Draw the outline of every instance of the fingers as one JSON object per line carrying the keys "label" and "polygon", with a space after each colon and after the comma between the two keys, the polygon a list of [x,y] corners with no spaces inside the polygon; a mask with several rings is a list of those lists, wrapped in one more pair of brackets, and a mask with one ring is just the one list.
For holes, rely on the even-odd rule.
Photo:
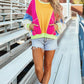
{"label": "fingers", "polygon": [[49,24],[50,26],[54,26],[55,27],[55,31],[59,30],[58,29],[58,25],[56,24]]}
{"label": "fingers", "polygon": [[36,24],[30,24],[30,30],[34,30],[34,26],[39,26]]}

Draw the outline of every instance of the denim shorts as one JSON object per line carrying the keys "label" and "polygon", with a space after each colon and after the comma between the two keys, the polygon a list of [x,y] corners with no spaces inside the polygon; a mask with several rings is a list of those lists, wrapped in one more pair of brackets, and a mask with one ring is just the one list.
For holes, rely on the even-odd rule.
{"label": "denim shorts", "polygon": [[57,39],[45,38],[39,38],[35,39],[32,39],[32,47],[36,47],[37,48],[38,47],[43,49],[44,50],[56,50],[57,46]]}

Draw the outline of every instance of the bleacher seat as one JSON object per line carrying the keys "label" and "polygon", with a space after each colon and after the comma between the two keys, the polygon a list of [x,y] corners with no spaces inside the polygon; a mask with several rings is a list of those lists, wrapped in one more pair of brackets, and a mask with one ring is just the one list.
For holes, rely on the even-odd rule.
{"label": "bleacher seat", "polygon": [[7,83],[11,84],[13,81],[14,80],[15,80],[21,71],[33,60],[32,56],[32,52],[31,47],[29,48],[24,52],[20,55],[7,65],[0,70],[0,84],[9,84]]}
{"label": "bleacher seat", "polygon": [[21,30],[20,30],[14,33],[1,37],[0,38],[0,45],[2,45],[15,39],[24,35],[28,33],[29,32],[24,29],[23,29]]}

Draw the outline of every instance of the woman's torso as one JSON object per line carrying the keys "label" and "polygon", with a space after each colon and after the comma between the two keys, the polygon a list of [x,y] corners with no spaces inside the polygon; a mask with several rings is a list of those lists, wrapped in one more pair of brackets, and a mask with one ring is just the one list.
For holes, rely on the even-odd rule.
{"label": "woman's torso", "polygon": [[33,21],[32,22],[33,24],[37,24],[39,26],[34,26],[34,30],[32,32],[31,39],[40,38],[44,38],[42,37],[47,38],[56,39],[57,38],[56,33],[54,26],[55,25],[51,26],[50,25],[50,24],[54,24],[55,18],[53,9],[51,5],[49,4],[51,3],[45,3],[41,2],[38,0],[32,0],[32,17]]}

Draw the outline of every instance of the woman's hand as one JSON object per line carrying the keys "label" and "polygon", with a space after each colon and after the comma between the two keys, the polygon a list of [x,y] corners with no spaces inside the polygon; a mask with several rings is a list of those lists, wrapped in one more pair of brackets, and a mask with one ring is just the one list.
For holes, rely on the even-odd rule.
{"label": "woman's hand", "polygon": [[29,30],[33,30],[32,31],[34,30],[34,26],[39,26],[35,24],[30,23],[32,24],[29,25]]}
{"label": "woman's hand", "polygon": [[54,26],[56,32],[57,30],[58,32],[58,25],[56,24],[50,24],[50,26]]}

